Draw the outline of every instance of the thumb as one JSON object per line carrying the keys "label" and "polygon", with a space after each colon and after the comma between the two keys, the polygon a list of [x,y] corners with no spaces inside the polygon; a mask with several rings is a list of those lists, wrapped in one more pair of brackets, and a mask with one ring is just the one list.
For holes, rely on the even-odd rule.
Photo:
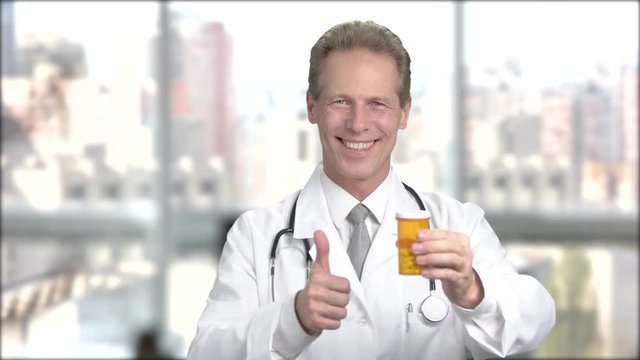
{"label": "thumb", "polygon": [[320,266],[319,267],[326,272],[330,274],[329,257],[329,243],[327,238],[324,232],[320,230],[314,231],[314,239],[316,247],[316,257],[315,261],[316,267]]}

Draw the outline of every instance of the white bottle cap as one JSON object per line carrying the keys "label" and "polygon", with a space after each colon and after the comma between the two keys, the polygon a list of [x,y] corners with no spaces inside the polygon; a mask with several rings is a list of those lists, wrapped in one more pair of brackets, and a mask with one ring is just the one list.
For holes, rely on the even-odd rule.
{"label": "white bottle cap", "polygon": [[403,219],[423,219],[430,218],[430,212],[426,210],[412,210],[410,211],[398,211],[396,214],[396,218]]}

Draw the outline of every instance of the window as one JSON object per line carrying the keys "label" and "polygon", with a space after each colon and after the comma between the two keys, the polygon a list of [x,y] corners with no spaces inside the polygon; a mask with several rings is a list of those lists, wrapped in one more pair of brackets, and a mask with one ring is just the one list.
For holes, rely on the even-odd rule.
{"label": "window", "polygon": [[[630,357],[637,353],[638,91],[638,4],[630,2],[541,3],[479,2],[137,2],[62,3],[2,1],[2,357],[134,358],[140,341],[161,330],[160,343],[172,357],[184,357],[216,274],[216,266],[226,232],[242,210],[272,203],[303,186],[322,155],[316,129],[307,121],[305,98],[310,47],[327,28],[346,19],[375,20],[399,34],[412,58],[412,106],[408,128],[400,132],[392,164],[404,181],[420,190],[445,192],[482,206],[513,262],[523,272],[538,278],[550,291],[557,303],[557,325],[533,358]],[[63,340],[50,338],[55,331],[68,334]]]}
{"label": "window", "polygon": [[[152,235],[155,200],[149,192],[136,193],[136,184],[149,183],[154,178],[153,127],[144,117],[143,93],[154,85],[150,65],[149,43],[156,31],[158,4],[152,2],[136,3],[55,3],[2,1],[2,8],[2,305],[2,357],[132,357],[132,340],[140,329],[153,326],[155,319],[151,298],[153,281],[157,276],[156,262],[146,249]],[[52,337],[51,333],[65,333],[63,337]]]}
{"label": "window", "polygon": [[[507,247],[516,264],[525,259],[529,264],[525,268],[548,288],[556,302],[557,324],[534,357],[543,358],[619,358],[637,355],[637,308],[638,143],[638,5],[626,2],[514,3],[467,2],[464,7],[464,58],[466,72],[464,122],[466,182],[475,185],[464,189],[462,196],[485,207],[490,222]],[[634,304],[626,318],[621,313],[622,304]],[[480,191],[477,184],[487,184]]]}
{"label": "window", "polygon": [[308,145],[307,133],[302,131],[298,132],[298,160],[301,161],[306,160],[308,157],[307,151]]}

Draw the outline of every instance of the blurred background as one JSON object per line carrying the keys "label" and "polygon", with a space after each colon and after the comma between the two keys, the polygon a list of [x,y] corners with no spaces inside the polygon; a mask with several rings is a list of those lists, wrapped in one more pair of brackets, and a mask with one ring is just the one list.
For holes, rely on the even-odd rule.
{"label": "blurred background", "polygon": [[273,202],[303,186],[320,157],[316,129],[307,122],[305,106],[309,50],[318,37],[333,24],[353,19],[378,21],[398,33],[412,57],[412,107],[408,131],[401,131],[393,165],[404,181],[421,190],[442,192],[480,204],[518,269],[541,280],[556,300],[557,324],[533,358],[638,358],[638,2],[265,2],[38,2],[2,0],[2,332],[2,358],[126,358],[159,355],[184,358],[216,275],[216,266],[226,231],[241,211]]}

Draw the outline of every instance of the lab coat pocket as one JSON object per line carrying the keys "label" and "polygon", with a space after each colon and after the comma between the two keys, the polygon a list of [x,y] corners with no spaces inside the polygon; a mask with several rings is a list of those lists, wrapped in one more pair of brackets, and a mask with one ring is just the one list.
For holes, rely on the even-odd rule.
{"label": "lab coat pocket", "polygon": [[[405,276],[403,280],[403,297],[405,308],[411,319],[426,326],[434,326],[447,319],[449,310],[451,309],[451,304],[444,294],[440,280],[435,280],[436,288],[434,294],[430,294],[429,284],[429,280],[421,276]],[[432,298],[427,300],[430,296]]]}
{"label": "lab coat pocket", "polygon": [[[436,280],[436,290],[433,296],[437,298],[435,305],[430,303],[433,299],[427,302],[423,311],[423,304],[430,294],[429,289],[429,280],[420,276],[406,276],[403,280],[403,300],[405,323],[405,334],[403,344],[403,354],[405,359],[421,359],[420,354],[431,348],[441,346],[442,342],[447,342],[452,341],[453,333],[453,325],[450,302],[443,293],[440,281]],[[436,313],[442,315],[442,309],[436,306],[444,306],[449,310],[441,321],[432,321],[428,320],[424,313],[425,311],[429,315]]]}

